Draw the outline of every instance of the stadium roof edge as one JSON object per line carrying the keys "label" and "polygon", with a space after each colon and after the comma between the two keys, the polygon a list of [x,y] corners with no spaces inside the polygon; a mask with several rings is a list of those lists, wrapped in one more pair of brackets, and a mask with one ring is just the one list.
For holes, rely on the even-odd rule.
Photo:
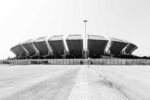
{"label": "stadium roof edge", "polygon": [[74,34],[76,35],[72,34],[70,36],[69,34],[66,38],[66,40],[74,40],[75,38],[75,40],[79,39],[83,39],[83,38],[82,34]]}
{"label": "stadium roof edge", "polygon": [[38,38],[33,41],[35,42],[39,42],[47,40],[47,37],[49,36],[44,36],[42,37],[38,37]]}
{"label": "stadium roof edge", "polygon": [[92,39],[101,40],[109,40],[104,37],[105,36],[95,35],[89,35],[88,33],[88,39]]}
{"label": "stadium roof edge", "polygon": [[57,40],[63,40],[63,35],[55,35],[51,36],[48,40],[52,40],[50,41]]}

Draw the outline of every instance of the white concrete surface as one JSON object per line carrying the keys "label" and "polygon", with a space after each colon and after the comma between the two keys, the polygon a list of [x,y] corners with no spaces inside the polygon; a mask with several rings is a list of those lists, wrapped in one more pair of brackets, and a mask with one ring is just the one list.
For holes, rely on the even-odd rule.
{"label": "white concrete surface", "polygon": [[150,100],[150,66],[115,66],[85,65],[36,65],[12,66],[0,65],[0,100]]}

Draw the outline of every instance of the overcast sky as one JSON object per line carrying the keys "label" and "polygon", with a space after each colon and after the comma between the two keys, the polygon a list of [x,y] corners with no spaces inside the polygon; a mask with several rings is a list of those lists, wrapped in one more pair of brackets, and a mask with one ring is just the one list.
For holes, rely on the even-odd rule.
{"label": "overcast sky", "polygon": [[88,19],[87,28],[87,32],[90,34],[96,34],[104,36],[120,38],[120,39],[127,40],[136,44],[139,48],[133,53],[139,55],[145,55],[149,56],[150,54],[150,15],[150,0],[0,0],[0,47],[1,45],[0,54],[0,59],[6,58],[13,55],[9,50],[13,46],[19,43],[27,40],[31,38],[36,38],[42,36],[46,36],[56,34],[80,34],[84,33],[84,28],[83,19]]}

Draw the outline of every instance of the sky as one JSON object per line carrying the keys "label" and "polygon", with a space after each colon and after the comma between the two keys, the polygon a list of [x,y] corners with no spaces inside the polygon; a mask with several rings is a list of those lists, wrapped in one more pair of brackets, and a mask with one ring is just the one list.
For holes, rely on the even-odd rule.
{"label": "sky", "polygon": [[0,0],[0,47],[1,45],[0,54],[0,59],[4,59],[10,56],[14,56],[14,54],[10,52],[10,48],[21,42],[25,41],[32,38],[35,39],[42,36],[49,36],[59,34],[84,34],[84,25],[83,20],[86,19],[88,20],[87,25],[87,34],[93,34],[100,35],[108,37],[113,37],[129,41],[137,45],[138,49],[133,53],[141,56],[150,56],[150,26],[150,0]]}

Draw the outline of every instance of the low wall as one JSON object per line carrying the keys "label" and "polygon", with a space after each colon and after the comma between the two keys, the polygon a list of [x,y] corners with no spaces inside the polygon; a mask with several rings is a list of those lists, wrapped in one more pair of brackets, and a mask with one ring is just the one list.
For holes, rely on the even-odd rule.
{"label": "low wall", "polygon": [[45,64],[60,65],[76,65],[87,64],[102,65],[150,65],[150,60],[146,59],[19,59],[15,60],[0,60],[0,64],[8,64],[21,65],[36,64]]}

